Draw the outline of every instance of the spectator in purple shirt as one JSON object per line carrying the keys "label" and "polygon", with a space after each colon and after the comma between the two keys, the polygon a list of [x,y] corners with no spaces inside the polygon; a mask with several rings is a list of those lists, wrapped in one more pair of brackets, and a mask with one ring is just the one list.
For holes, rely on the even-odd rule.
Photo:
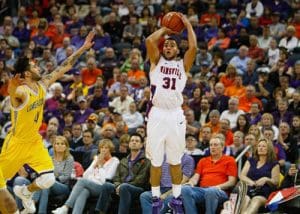
{"label": "spectator in purple shirt", "polygon": [[278,101],[277,111],[276,109],[276,111],[272,113],[274,120],[274,124],[278,126],[282,122],[288,122],[286,123],[291,124],[292,122],[293,113],[288,111],[288,100],[287,100],[283,98],[282,99]]}
{"label": "spectator in purple shirt", "polygon": [[95,27],[96,33],[94,40],[94,44],[93,48],[96,52],[97,54],[102,53],[104,52],[105,48],[110,47],[112,46],[111,42],[111,38],[110,35],[104,32],[102,26],[98,25]]}
{"label": "spectator in purple shirt", "polygon": [[87,37],[88,30],[87,32],[87,27],[85,26],[81,26],[79,33],[79,35],[76,35],[72,37],[71,41],[71,45],[73,45],[77,50],[80,46],[81,47],[85,40],[86,35]]}
{"label": "spectator in purple shirt", "polygon": [[39,27],[38,25],[38,28],[37,35],[32,38],[32,41],[34,41],[36,45],[37,48],[42,48],[42,49],[49,45],[50,41],[49,36],[48,38],[45,34],[45,26],[40,25]]}
{"label": "spectator in purple shirt", "polygon": [[90,108],[88,108],[87,103],[87,101],[84,96],[79,96],[77,100],[77,102],[79,106],[79,110],[76,111],[74,115],[75,122],[81,124],[85,122],[90,114],[94,112],[94,110]]}
{"label": "spectator in purple shirt", "polygon": [[23,19],[19,19],[17,22],[17,27],[15,27],[12,34],[19,40],[21,47],[26,47],[28,45],[30,38],[30,32],[26,27],[26,23]]}
{"label": "spectator in purple shirt", "polygon": [[[163,200],[164,205],[162,209],[161,208],[160,213],[166,213],[168,209],[168,203],[172,198],[172,186],[169,165],[164,158],[164,161],[162,165],[162,171],[161,182],[160,186],[162,194],[161,197],[164,201]],[[182,157],[182,172],[183,176],[182,183],[186,183],[193,174],[194,168],[194,162],[193,158],[189,155],[185,153]],[[152,213],[152,201],[152,195],[151,191],[146,191],[140,195],[140,201],[143,212],[143,213],[148,214]]]}
{"label": "spectator in purple shirt", "polygon": [[101,86],[95,86],[94,91],[94,93],[88,97],[89,107],[93,109],[95,112],[99,112],[100,111],[104,108],[107,108],[108,106],[108,97],[107,95],[103,93],[103,90]]}

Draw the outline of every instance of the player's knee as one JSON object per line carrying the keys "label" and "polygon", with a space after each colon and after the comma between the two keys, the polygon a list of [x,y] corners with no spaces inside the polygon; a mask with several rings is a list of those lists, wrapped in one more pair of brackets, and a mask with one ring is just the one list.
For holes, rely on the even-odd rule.
{"label": "player's knee", "polygon": [[51,187],[55,182],[55,178],[54,173],[47,173],[43,174],[37,178],[36,179],[35,181],[38,187],[42,189],[46,189]]}
{"label": "player's knee", "polygon": [[161,159],[153,160],[152,158],[151,163],[151,165],[154,167],[161,167],[163,163],[163,159],[159,160]]}

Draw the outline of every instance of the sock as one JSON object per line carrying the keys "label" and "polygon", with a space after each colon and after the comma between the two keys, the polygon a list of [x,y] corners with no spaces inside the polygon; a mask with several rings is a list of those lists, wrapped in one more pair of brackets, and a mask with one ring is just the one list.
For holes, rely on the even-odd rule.
{"label": "sock", "polygon": [[159,198],[161,194],[160,190],[160,186],[155,186],[157,187],[151,187],[152,195],[152,197],[158,197]]}
{"label": "sock", "polygon": [[19,213],[18,209],[14,214],[19,214]]}
{"label": "sock", "polygon": [[181,185],[179,184],[180,185],[172,184],[172,192],[174,197],[177,198],[181,195]]}

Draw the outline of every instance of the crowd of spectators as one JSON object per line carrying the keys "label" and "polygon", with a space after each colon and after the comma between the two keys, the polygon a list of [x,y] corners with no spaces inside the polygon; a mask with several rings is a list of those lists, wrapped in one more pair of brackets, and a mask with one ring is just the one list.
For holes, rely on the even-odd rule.
{"label": "crowd of spectators", "polygon": [[[248,194],[249,205],[254,214],[263,205],[270,192],[279,186],[279,174],[295,177],[294,163],[299,171],[300,137],[300,1],[295,0],[112,0],[30,0],[26,1],[1,1],[0,52],[0,141],[4,139],[10,128],[10,104],[8,90],[8,83],[17,58],[23,54],[38,64],[42,75],[50,73],[83,44],[86,36],[90,30],[94,29],[96,33],[94,46],[79,59],[73,68],[65,76],[48,88],[44,111],[44,121],[40,131],[44,139],[44,143],[56,163],[56,143],[66,140],[71,154],[67,162],[74,161],[79,162],[86,171],[83,180],[74,187],[73,192],[85,189],[85,195],[79,196],[85,200],[89,197],[99,196],[96,211],[107,212],[111,207],[102,200],[110,198],[110,194],[114,192],[125,198],[126,202],[121,200],[119,207],[125,212],[123,208],[138,200],[140,193],[143,212],[148,213],[151,194],[143,191],[148,190],[147,180],[136,180],[130,167],[138,169],[142,164],[148,165],[148,160],[144,158],[143,148],[133,144],[131,135],[137,133],[142,142],[146,142],[145,116],[148,102],[151,97],[151,87],[148,81],[149,65],[144,44],[145,38],[161,26],[161,19],[168,11],[178,11],[187,16],[193,27],[197,37],[198,51],[194,65],[187,75],[188,79],[183,93],[184,101],[182,105],[187,120],[186,155],[194,157],[195,173],[183,169],[184,175],[183,181],[199,187],[215,186],[222,194],[218,204],[204,203],[208,209],[216,211],[217,207],[227,199],[239,176],[253,189],[267,185],[267,190],[259,195],[263,200],[256,200],[257,195]],[[218,169],[224,165],[223,156],[237,157],[248,145],[250,149],[245,155],[243,172],[238,175],[235,164],[230,159],[230,173],[218,183],[212,183],[201,180],[206,166],[210,169],[206,162],[215,157],[216,149],[222,149],[222,162]],[[99,153],[106,139],[111,140],[106,145],[120,162],[120,166],[105,180],[97,180],[101,176],[86,176],[99,165],[94,157]],[[63,179],[59,178],[55,186],[35,197],[44,198],[39,213],[44,213],[45,207],[44,201],[56,195],[58,185],[66,187],[72,171],[68,170]],[[185,187],[183,192],[184,206],[192,213],[195,208],[190,202],[191,192],[200,190],[195,187]],[[85,203],[76,201],[71,194],[64,208],[66,210],[75,207],[83,211]],[[187,31],[182,31],[179,46],[181,56],[187,49]],[[27,165],[18,174],[22,177],[27,177],[31,172]],[[254,176],[256,167],[265,166],[261,177]],[[165,193],[170,189],[169,182],[162,184]],[[201,204],[204,200],[201,194],[198,198],[191,199]],[[133,189],[130,185],[135,186],[134,193],[128,200],[129,189]],[[99,192],[86,188],[91,183]],[[130,166],[129,174],[120,167]],[[60,175],[62,170],[59,164],[55,165]],[[143,172],[142,178],[146,179],[149,172]],[[68,194],[71,190],[67,188],[62,194]],[[218,194],[214,188],[209,194]],[[134,160],[130,159],[131,155],[138,157]],[[19,176],[14,182],[19,183]],[[293,166],[292,175],[289,168]],[[10,7],[5,9],[6,2]],[[266,152],[268,157],[262,158]],[[261,143],[261,138],[267,139]],[[192,176],[192,182],[187,180]]]}

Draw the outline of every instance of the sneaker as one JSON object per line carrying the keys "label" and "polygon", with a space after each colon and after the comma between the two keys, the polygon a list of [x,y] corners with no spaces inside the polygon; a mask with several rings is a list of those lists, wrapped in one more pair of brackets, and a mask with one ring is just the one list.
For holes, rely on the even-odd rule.
{"label": "sneaker", "polygon": [[161,209],[163,208],[163,201],[161,199],[157,197],[153,197],[152,200],[152,214],[159,214]]}
{"label": "sneaker", "polygon": [[52,211],[53,214],[68,214],[68,208],[65,206],[61,206],[63,207],[60,207]]}
{"label": "sneaker", "polygon": [[169,203],[170,204],[168,204],[171,209],[172,209],[173,213],[174,214],[184,214],[183,203],[181,197],[175,198],[174,196]]}
{"label": "sneaker", "polygon": [[25,212],[30,213],[35,213],[36,209],[34,202],[31,197],[32,197],[32,194],[25,194],[25,188],[28,188],[24,185],[22,186],[15,186],[13,189],[14,192],[16,196],[17,196],[22,200],[22,204],[25,210]]}

